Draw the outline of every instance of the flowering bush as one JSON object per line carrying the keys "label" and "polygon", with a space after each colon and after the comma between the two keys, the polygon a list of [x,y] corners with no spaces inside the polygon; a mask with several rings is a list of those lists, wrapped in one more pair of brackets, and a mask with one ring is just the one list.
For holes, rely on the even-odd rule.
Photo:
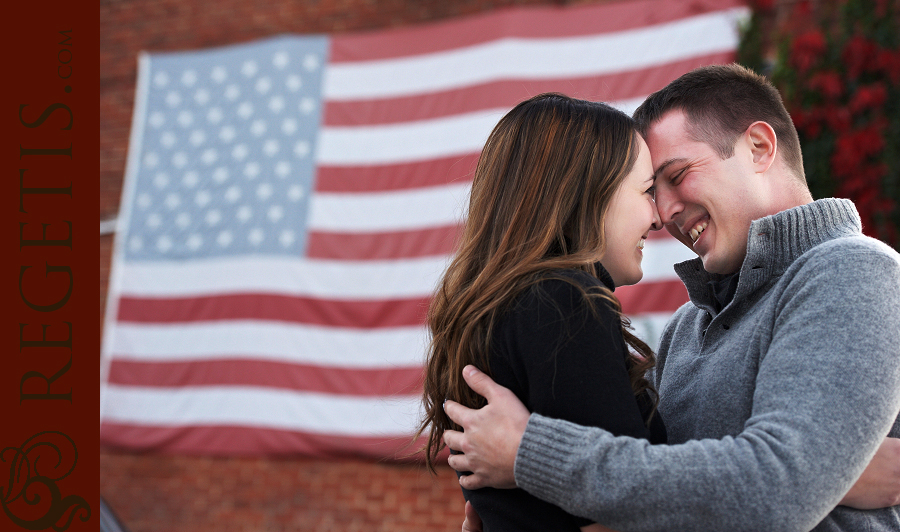
{"label": "flowering bush", "polygon": [[833,0],[825,2],[754,0],[752,18],[743,32],[738,61],[770,77],[781,92],[800,136],[807,180],[815,197],[845,197],[854,201],[861,215],[865,232],[898,248],[900,221],[900,0]]}

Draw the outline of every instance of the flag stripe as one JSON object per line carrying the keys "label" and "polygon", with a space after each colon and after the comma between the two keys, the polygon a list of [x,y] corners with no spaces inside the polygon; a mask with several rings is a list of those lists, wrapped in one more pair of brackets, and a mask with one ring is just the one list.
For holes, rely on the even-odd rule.
{"label": "flag stripe", "polygon": [[688,3],[681,0],[651,1],[639,0],[601,5],[568,7],[564,9],[553,7],[534,7],[527,9],[501,9],[474,17],[456,19],[425,25],[375,32],[332,36],[329,63],[366,61],[435,53],[460,48],[467,48],[503,37],[544,39],[615,32],[670,22],[698,14],[745,6],[738,0],[701,0]]}
{"label": "flag stripe", "polygon": [[212,425],[240,425],[348,436],[400,436],[409,434],[408,419],[397,414],[416,417],[420,407],[418,395],[385,397],[351,396],[268,388],[235,386],[125,387],[110,383],[107,388],[108,398],[106,416],[109,421],[169,426]]}
{"label": "flag stripe", "polygon": [[477,152],[467,154],[403,163],[366,166],[333,166],[325,165],[319,166],[315,186],[316,192],[335,193],[351,193],[384,192],[407,189],[424,188],[462,183],[468,183],[472,181],[478,158]]}
{"label": "flag stripe", "polygon": [[319,231],[309,233],[307,255],[314,259],[357,261],[399,259],[439,256],[445,256],[452,253],[461,231],[461,225],[447,226],[417,230],[377,233],[327,233]]}
{"label": "flag stripe", "polygon": [[423,364],[427,340],[424,326],[371,329],[326,327],[281,322],[240,320],[170,324],[148,323],[121,323],[117,329],[117,334],[111,348],[117,359],[141,362],[184,362],[202,360],[238,360],[251,359],[350,369],[380,369]]}
{"label": "flag stripe", "polygon": [[[335,435],[252,426],[214,425],[181,426],[155,425],[142,425],[105,420],[101,426],[100,437],[105,444],[124,449],[164,449],[170,453],[233,456],[252,456],[303,455],[320,458],[362,457],[366,458],[377,457],[396,460],[408,459],[409,455],[421,447],[421,441],[411,445],[410,435],[392,437]],[[446,459],[446,451],[442,457]]]}
{"label": "flag stripe", "polygon": [[204,297],[157,299],[122,297],[119,304],[119,321],[141,323],[185,323],[221,320],[266,320],[327,326],[334,327],[381,328],[411,326],[423,323],[429,300],[428,298],[405,299],[387,299],[376,301],[342,301],[270,294],[247,293]]}
{"label": "flag stripe", "polygon": [[[698,55],[732,51],[737,44],[737,35],[732,26],[746,13],[745,7],[730,10],[711,12],[658,25],[635,28],[619,32],[547,39],[500,38],[468,47],[422,55],[349,63],[333,63],[325,73],[323,90],[326,100],[350,100],[401,96],[466,87],[500,79],[548,79],[593,75],[597,76],[623,70],[652,67]],[[604,55],[603,61],[586,61],[584,57],[591,57]],[[658,46],[663,41],[668,46]]]}
{"label": "flag stripe", "polygon": [[422,377],[421,363],[410,367],[390,367],[375,369],[332,367],[264,360],[235,358],[224,360],[206,360],[182,362],[145,362],[118,360],[111,364],[109,382],[118,385],[146,387],[215,386],[244,386],[263,387],[352,396],[374,396],[416,395],[421,393]]}
{"label": "flag stripe", "polygon": [[693,56],[646,68],[612,72],[602,75],[545,79],[504,79],[462,88],[427,92],[410,96],[391,98],[327,101],[323,118],[325,127],[359,126],[419,121],[498,108],[510,108],[519,102],[540,92],[561,92],[578,98],[608,102],[623,101],[638,97],[643,98],[663,86],[674,77],[686,71],[700,66],[725,62],[734,57],[731,50]]}

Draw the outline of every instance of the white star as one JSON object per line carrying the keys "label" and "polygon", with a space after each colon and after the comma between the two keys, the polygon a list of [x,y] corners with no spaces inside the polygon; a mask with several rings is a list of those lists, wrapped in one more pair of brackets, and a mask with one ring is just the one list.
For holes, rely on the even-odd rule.
{"label": "white star", "polygon": [[256,81],[255,87],[256,91],[261,94],[264,94],[270,90],[272,85],[271,80],[267,77],[263,77]]}
{"label": "white star", "polygon": [[154,127],[157,128],[161,127],[165,121],[165,117],[162,113],[157,111],[151,114],[149,120],[150,124]]}
{"label": "white star", "polygon": [[275,167],[275,172],[277,176],[283,178],[287,177],[290,173],[291,169],[290,164],[286,161],[279,161]]}
{"label": "white star", "polygon": [[186,111],[181,111],[178,115],[177,120],[180,125],[185,128],[189,126],[193,123],[193,115],[191,112],[184,110]]}
{"label": "white star", "polygon": [[294,147],[294,153],[297,157],[302,158],[306,157],[310,151],[310,146],[308,142],[301,140],[296,143]]}
{"label": "white star", "polygon": [[263,232],[260,228],[255,228],[249,232],[248,239],[252,245],[257,246],[263,241],[265,237]]}
{"label": "white star", "polygon": [[286,118],[282,123],[282,130],[285,134],[289,135],[294,133],[297,129],[297,121],[291,118]]}
{"label": "white star", "polygon": [[161,217],[156,213],[152,213],[146,218],[146,226],[152,229],[158,228],[161,225],[162,221]]}
{"label": "white star", "polygon": [[207,115],[207,119],[210,123],[214,124],[218,124],[225,117],[221,109],[217,107],[212,107],[209,111]]}
{"label": "white star", "polygon": [[255,136],[260,137],[266,130],[266,124],[264,120],[258,119],[253,122],[250,128],[250,132]]}
{"label": "white star", "polygon": [[164,147],[170,148],[176,143],[177,139],[174,133],[170,131],[165,131],[160,137],[160,142]]}
{"label": "white star", "polygon": [[189,214],[185,212],[182,212],[177,215],[175,219],[175,223],[178,227],[182,229],[186,229],[190,224],[191,219]]}
{"label": "white star", "polygon": [[166,103],[171,107],[178,106],[181,102],[181,97],[179,93],[175,91],[170,91],[167,95],[165,99]]}
{"label": "white star", "polygon": [[227,142],[231,142],[235,138],[236,134],[236,129],[232,126],[225,126],[220,130],[219,137],[222,141]]}
{"label": "white star", "polygon": [[196,91],[194,97],[195,101],[200,105],[204,105],[209,102],[210,98],[210,94],[208,90],[204,89],[200,89]]}
{"label": "white star", "polygon": [[211,78],[218,83],[222,83],[227,77],[227,73],[226,69],[222,66],[217,66],[212,69],[211,74]]}
{"label": "white star", "polygon": [[159,172],[154,176],[153,183],[157,188],[162,189],[166,187],[169,183],[169,175],[163,172]]}
{"label": "white star", "polygon": [[239,144],[235,146],[232,152],[232,157],[238,160],[242,160],[247,157],[249,153],[249,149],[243,144]]}
{"label": "white star", "polygon": [[181,80],[183,84],[189,87],[194,85],[197,80],[197,73],[193,70],[188,70],[183,73]]}
{"label": "white star", "polygon": [[130,249],[135,252],[141,250],[143,246],[143,242],[140,236],[135,235],[130,238],[129,245]]}
{"label": "white star", "polygon": [[189,188],[195,187],[199,182],[199,173],[195,171],[189,171],[184,174],[182,181],[185,186]]}
{"label": "white star", "polygon": [[233,239],[232,235],[230,231],[225,230],[220,233],[217,238],[217,242],[221,247],[225,247],[229,246]]}
{"label": "white star", "polygon": [[319,66],[319,60],[315,55],[311,54],[307,54],[304,59],[303,66],[309,71],[316,70]]}
{"label": "white star", "polygon": [[279,145],[276,139],[268,139],[264,142],[263,149],[264,153],[269,156],[273,156],[277,153],[279,149]]}
{"label": "white star", "polygon": [[301,199],[304,195],[303,187],[299,185],[292,185],[288,190],[288,198],[292,201],[297,201]]}
{"label": "white star", "polygon": [[188,238],[186,242],[187,247],[192,250],[195,251],[202,246],[203,241],[201,235],[194,233],[196,234],[191,234]]}
{"label": "white star", "polygon": [[237,84],[230,84],[226,89],[224,93],[225,97],[230,100],[233,101],[240,96],[240,89]]}
{"label": "white star", "polygon": [[169,251],[172,247],[172,241],[170,237],[164,235],[159,237],[157,241],[157,248],[161,253],[165,253]]}
{"label": "white star", "polygon": [[252,77],[257,73],[258,69],[256,62],[252,60],[248,60],[243,63],[241,69],[242,74],[248,77]]}
{"label": "white star", "polygon": [[217,150],[212,148],[208,148],[210,149],[205,150],[201,156],[201,160],[204,164],[209,165],[213,164],[218,159],[218,155]]}
{"label": "white star", "polygon": [[267,215],[269,219],[272,223],[277,223],[284,215],[284,208],[278,205],[274,205],[269,208]]}
{"label": "white star", "polygon": [[315,101],[311,98],[306,97],[301,99],[299,107],[302,113],[309,114],[315,110]]}
{"label": "white star", "polygon": [[263,183],[258,186],[256,191],[257,197],[261,200],[265,200],[269,198],[273,193],[273,188],[269,183]]}
{"label": "white star", "polygon": [[299,75],[293,74],[286,77],[286,86],[291,92],[295,92],[299,90],[302,86],[302,79]]}
{"label": "white star", "polygon": [[238,106],[237,113],[240,117],[246,119],[250,117],[253,113],[253,107],[251,103],[247,101],[245,101]]}
{"label": "white star", "polygon": [[202,130],[194,130],[191,134],[189,138],[189,142],[194,146],[198,146],[204,142],[206,138],[205,132]]}
{"label": "white star", "polygon": [[180,205],[181,201],[179,195],[175,193],[171,193],[166,196],[165,202],[166,206],[171,209],[175,209]]}
{"label": "white star", "polygon": [[209,204],[211,200],[211,193],[207,190],[199,190],[195,197],[195,203],[201,208],[202,208]]}
{"label": "white star", "polygon": [[234,185],[229,187],[224,196],[226,200],[230,203],[236,202],[241,196],[241,191],[240,187]]}
{"label": "white star", "polygon": [[227,167],[218,167],[213,173],[213,179],[216,183],[221,184],[228,180],[229,174]]}
{"label": "white star", "polygon": [[220,222],[222,217],[220,212],[214,209],[207,212],[205,219],[206,223],[210,226],[215,226]]}
{"label": "white star", "polygon": [[237,211],[236,216],[241,223],[246,223],[252,216],[252,209],[247,205],[242,205]]}
{"label": "white star", "polygon": [[178,152],[173,155],[172,159],[172,163],[175,167],[180,168],[184,167],[188,161],[188,156],[183,152]]}
{"label": "white star", "polygon": [[154,77],[154,82],[157,87],[163,87],[167,85],[169,80],[169,75],[165,72],[157,72]]}
{"label": "white star", "polygon": [[147,152],[144,157],[144,164],[147,168],[151,168],[155,167],[158,163],[159,159],[158,155],[154,152]]}
{"label": "white star", "polygon": [[256,162],[249,162],[244,169],[244,174],[247,178],[252,179],[256,178],[260,173],[260,165]]}
{"label": "white star", "polygon": [[277,114],[283,110],[285,106],[285,102],[283,97],[279,96],[273,96],[269,102],[269,109],[273,112]]}
{"label": "white star", "polygon": [[294,241],[294,233],[290,230],[283,230],[279,237],[279,241],[282,245],[282,246],[286,248],[290,246]]}
{"label": "white star", "polygon": [[286,67],[289,62],[289,55],[284,51],[279,51],[273,55],[273,65],[280,69]]}

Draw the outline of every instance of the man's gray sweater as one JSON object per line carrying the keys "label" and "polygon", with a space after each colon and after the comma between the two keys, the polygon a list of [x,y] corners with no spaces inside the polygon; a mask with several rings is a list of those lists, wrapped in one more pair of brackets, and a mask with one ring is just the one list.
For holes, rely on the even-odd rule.
{"label": "man's gray sweater", "polygon": [[884,244],[861,234],[859,216],[850,200],[825,199],[753,221],[734,299],[718,313],[707,283],[720,277],[706,273],[699,258],[675,266],[692,299],[678,310],[663,332],[654,379],[661,396],[660,411],[669,432],[669,445],[658,445],[532,414],[516,458],[515,475],[518,486],[569,511],[623,531],[807,531],[900,531],[900,507],[865,512],[836,505],[857,479],[886,435],[900,436],[900,256]]}

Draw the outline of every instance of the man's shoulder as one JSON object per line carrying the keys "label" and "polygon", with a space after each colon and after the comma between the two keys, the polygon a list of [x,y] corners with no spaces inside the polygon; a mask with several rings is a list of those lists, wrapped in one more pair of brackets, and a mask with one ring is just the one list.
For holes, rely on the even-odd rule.
{"label": "man's shoulder", "polygon": [[800,268],[818,268],[839,267],[843,264],[850,263],[860,266],[860,261],[881,265],[889,269],[900,271],[900,254],[882,241],[864,235],[858,234],[827,240],[813,247],[805,252],[795,264]]}

